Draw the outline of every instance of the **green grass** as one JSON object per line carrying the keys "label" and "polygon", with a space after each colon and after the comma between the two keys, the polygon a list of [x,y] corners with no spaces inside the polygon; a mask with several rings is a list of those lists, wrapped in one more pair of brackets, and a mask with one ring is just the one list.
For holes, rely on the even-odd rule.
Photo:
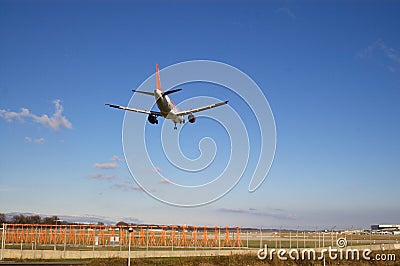
{"label": "green grass", "polygon": [[[224,265],[235,266],[250,265],[254,266],[279,265],[316,265],[314,266],[324,265],[322,261],[304,260],[294,261],[290,260],[284,261],[278,260],[275,256],[272,261],[268,259],[264,260],[259,260],[255,254],[253,255],[240,255],[204,257],[179,257],[157,258],[139,258],[131,259],[131,265],[134,266],[176,266],[226,266]],[[396,258],[396,261],[366,261],[361,259],[361,261],[331,260],[326,256],[326,265],[340,265],[363,266],[373,265],[379,266],[383,265],[394,266],[400,265],[400,250],[393,251],[377,251],[372,253],[371,256],[372,257],[379,253],[391,254],[395,254]],[[113,258],[108,259],[70,260],[28,260],[28,262],[60,262],[69,263],[77,265],[94,266],[122,266],[127,265],[127,259]],[[15,261],[19,263],[24,261]]]}

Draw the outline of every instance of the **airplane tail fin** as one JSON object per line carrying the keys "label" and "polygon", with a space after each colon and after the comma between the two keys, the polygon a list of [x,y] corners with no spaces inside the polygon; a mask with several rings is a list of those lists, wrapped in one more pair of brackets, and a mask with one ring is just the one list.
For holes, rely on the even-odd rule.
{"label": "airplane tail fin", "polygon": [[162,90],[160,81],[160,77],[158,64],[156,64],[156,74],[157,90],[163,91]]}

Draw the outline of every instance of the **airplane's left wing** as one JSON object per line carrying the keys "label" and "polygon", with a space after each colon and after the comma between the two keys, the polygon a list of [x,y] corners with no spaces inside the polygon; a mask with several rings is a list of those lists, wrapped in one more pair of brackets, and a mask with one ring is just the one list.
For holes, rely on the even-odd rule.
{"label": "airplane's left wing", "polygon": [[104,104],[113,108],[121,109],[123,110],[136,112],[140,113],[149,114],[156,116],[162,116],[162,114],[161,113],[156,111],[144,110],[133,108],[127,107],[111,104]]}
{"label": "airplane's left wing", "polygon": [[229,101],[219,102],[221,103],[212,104],[210,105],[197,108],[195,108],[188,110],[180,111],[175,114],[177,115],[187,115],[193,113],[202,111],[210,109],[227,104],[228,102]]}

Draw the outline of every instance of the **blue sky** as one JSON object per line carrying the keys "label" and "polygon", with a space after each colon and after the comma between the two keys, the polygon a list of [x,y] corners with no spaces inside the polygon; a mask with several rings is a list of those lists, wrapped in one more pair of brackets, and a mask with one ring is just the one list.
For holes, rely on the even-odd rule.
{"label": "blue sky", "polygon": [[[0,168],[0,212],[17,211],[64,215],[78,215],[91,214],[121,219],[129,217],[144,223],[253,226],[297,228],[366,227],[374,223],[400,223],[399,195],[400,123],[400,37],[398,33],[400,4],[394,1],[331,1],[327,3],[280,1],[263,2],[259,1],[186,2],[178,1],[168,4],[156,1],[150,3],[129,1],[0,1],[0,7]],[[124,111],[105,108],[104,103],[128,104],[132,90],[154,73],[156,62],[162,68],[184,61],[197,59],[215,60],[229,64],[248,74],[261,88],[268,100],[274,114],[277,130],[277,148],[274,162],[267,179],[254,194],[247,191],[251,176],[245,175],[230,193],[212,204],[195,208],[180,208],[163,204],[141,191],[132,179],[124,158],[121,137]],[[208,135],[216,125],[199,119],[190,131]],[[177,103],[192,96],[202,88],[194,83],[191,88],[175,94],[171,97]],[[180,140],[188,156],[196,156],[199,138]],[[226,99],[225,91],[208,89],[201,93]],[[161,172],[170,166],[161,164],[157,166]],[[249,115],[243,107],[244,117]]]}

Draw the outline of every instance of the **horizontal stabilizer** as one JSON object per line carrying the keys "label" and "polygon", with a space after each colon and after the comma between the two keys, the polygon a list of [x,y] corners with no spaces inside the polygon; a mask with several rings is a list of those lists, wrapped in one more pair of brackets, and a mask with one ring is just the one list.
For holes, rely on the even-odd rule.
{"label": "horizontal stabilizer", "polygon": [[162,93],[162,96],[168,95],[182,90],[183,89],[173,89],[175,90],[170,90]]}
{"label": "horizontal stabilizer", "polygon": [[136,90],[131,90],[134,92],[143,94],[148,95],[154,96],[154,93],[152,92],[148,92]]}

